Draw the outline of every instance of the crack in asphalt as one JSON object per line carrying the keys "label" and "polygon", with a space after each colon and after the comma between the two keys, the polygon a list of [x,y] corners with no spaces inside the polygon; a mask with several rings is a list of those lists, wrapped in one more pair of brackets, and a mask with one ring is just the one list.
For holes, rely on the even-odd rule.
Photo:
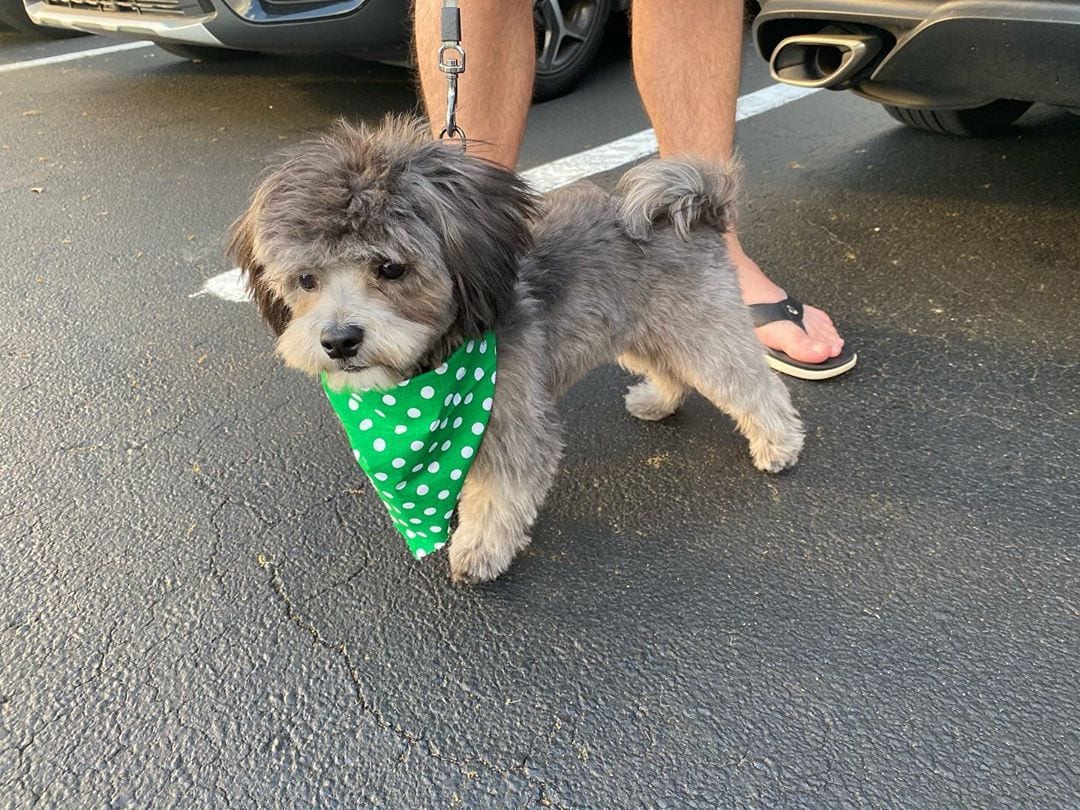
{"label": "crack in asphalt", "polygon": [[547,782],[530,774],[526,768],[527,756],[517,766],[501,767],[483,756],[457,757],[441,752],[435,743],[387,719],[383,713],[367,696],[357,668],[346,644],[334,642],[325,637],[315,625],[300,614],[289,594],[277,566],[260,553],[257,558],[257,564],[267,572],[272,590],[284,606],[286,619],[310,635],[315,644],[327,650],[340,658],[350,679],[356,700],[362,711],[374,720],[378,727],[391,733],[408,746],[409,750],[426,746],[428,756],[436,760],[457,766],[466,777],[478,766],[503,778],[520,777],[537,789],[537,805],[544,807],[566,807],[548,796]]}

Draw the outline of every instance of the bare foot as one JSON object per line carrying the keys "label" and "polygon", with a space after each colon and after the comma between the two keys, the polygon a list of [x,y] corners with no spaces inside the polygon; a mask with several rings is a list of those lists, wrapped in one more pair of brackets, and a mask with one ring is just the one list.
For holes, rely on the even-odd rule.
{"label": "bare foot", "polygon": [[[804,331],[791,321],[778,321],[756,328],[756,334],[763,345],[783,352],[793,359],[808,363],[820,363],[841,353],[844,343],[828,315],[823,310],[804,304]],[[744,303],[748,304],[777,302],[786,299],[787,293],[764,274],[755,262],[745,254],[735,233],[730,231],[726,236],[732,261],[736,270]]]}

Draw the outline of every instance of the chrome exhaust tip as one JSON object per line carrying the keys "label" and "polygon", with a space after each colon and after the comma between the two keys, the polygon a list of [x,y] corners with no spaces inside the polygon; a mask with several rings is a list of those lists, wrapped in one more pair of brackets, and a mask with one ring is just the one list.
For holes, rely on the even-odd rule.
{"label": "chrome exhaust tip", "polygon": [[781,41],[773,51],[770,61],[771,76],[778,81],[797,86],[811,88],[845,89],[862,69],[874,60],[882,50],[882,40],[873,34],[816,34],[791,36]]}

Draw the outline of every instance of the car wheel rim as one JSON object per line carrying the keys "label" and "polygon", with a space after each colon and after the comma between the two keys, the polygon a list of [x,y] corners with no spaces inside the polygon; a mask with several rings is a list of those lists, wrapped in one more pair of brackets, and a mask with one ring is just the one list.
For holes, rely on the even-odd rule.
{"label": "car wheel rim", "polygon": [[558,72],[572,62],[585,45],[597,23],[598,12],[596,0],[537,0],[534,6],[537,41],[537,71],[543,73]]}

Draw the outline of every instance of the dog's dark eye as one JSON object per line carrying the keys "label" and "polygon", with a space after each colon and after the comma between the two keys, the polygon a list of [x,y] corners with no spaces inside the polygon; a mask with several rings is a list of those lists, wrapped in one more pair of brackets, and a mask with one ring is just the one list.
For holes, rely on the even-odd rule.
{"label": "dog's dark eye", "polygon": [[298,277],[298,284],[305,290],[311,291],[315,289],[317,285],[317,280],[313,274],[304,274]]}
{"label": "dog's dark eye", "polygon": [[381,278],[392,280],[400,279],[406,272],[408,268],[403,264],[388,262],[384,262],[377,267],[377,275]]}

